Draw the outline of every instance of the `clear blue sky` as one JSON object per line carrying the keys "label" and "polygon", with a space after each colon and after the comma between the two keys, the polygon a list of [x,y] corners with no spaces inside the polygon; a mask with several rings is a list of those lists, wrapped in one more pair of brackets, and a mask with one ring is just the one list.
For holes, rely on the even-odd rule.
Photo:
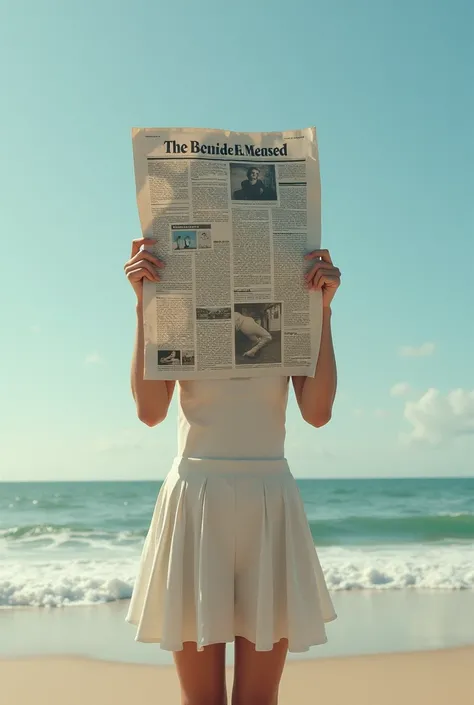
{"label": "clear blue sky", "polygon": [[318,128],[323,190],[323,239],[343,273],[343,284],[334,304],[334,334],[339,370],[339,394],[330,425],[319,431],[303,425],[292,398],[288,418],[288,455],[296,476],[431,475],[474,474],[473,276],[474,96],[474,12],[471,0],[312,0],[287,2],[191,2],[7,0],[0,2],[0,173],[2,258],[1,480],[163,478],[175,451],[175,405],[163,426],[150,430],[136,421],[129,386],[129,365],[134,327],[134,300],[122,270],[131,238],[139,236],[129,132],[132,126],[206,126],[247,131],[292,129],[315,124]]}

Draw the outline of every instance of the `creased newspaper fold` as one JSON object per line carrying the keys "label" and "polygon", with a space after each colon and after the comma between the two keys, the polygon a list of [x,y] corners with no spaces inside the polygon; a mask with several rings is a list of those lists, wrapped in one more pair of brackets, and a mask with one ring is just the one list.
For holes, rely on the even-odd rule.
{"label": "creased newspaper fold", "polygon": [[144,280],[145,379],[185,379],[247,377],[278,375],[314,375],[319,349],[322,319],[321,293],[306,290],[303,274],[309,269],[304,254],[320,247],[321,232],[319,160],[315,128],[278,133],[242,133],[220,130],[176,128],[134,128],[132,135],[138,206],[143,235],[157,241],[151,250],[166,263],[159,284]]}

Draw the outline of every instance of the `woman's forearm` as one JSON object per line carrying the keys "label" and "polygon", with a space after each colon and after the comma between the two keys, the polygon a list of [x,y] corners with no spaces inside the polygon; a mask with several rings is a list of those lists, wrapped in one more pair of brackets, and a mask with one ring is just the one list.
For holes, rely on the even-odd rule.
{"label": "woman's forearm", "polygon": [[312,425],[319,427],[324,425],[330,420],[337,387],[337,371],[331,331],[331,309],[328,307],[323,309],[322,331],[320,347],[315,377],[293,377],[294,386],[297,399],[303,418]]}
{"label": "woman's forearm", "polygon": [[136,405],[138,418],[144,423],[150,426],[154,426],[163,421],[166,416],[173,393],[175,381],[144,380],[144,333],[142,307],[140,303],[136,306],[137,323],[135,341],[132,359],[131,374],[131,382],[132,392]]}

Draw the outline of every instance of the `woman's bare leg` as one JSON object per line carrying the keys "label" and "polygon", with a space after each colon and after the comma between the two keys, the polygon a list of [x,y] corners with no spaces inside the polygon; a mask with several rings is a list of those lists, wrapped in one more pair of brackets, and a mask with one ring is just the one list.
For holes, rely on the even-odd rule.
{"label": "woman's bare leg", "polygon": [[182,650],[173,653],[181,688],[181,705],[227,705],[225,673],[225,644],[215,644],[204,647],[203,651],[198,651],[195,642],[185,642]]}
{"label": "woman's bare leg", "polygon": [[234,682],[232,697],[232,705],[278,705],[278,690],[288,650],[288,643],[285,638],[275,644],[273,650],[263,652],[255,650],[255,645],[242,637],[236,637],[235,644],[235,659]]}
{"label": "woman's bare leg", "polygon": [[260,350],[262,348],[268,344],[272,341],[272,337],[269,333],[265,336],[259,337],[255,336],[250,338],[255,344],[251,349],[242,354],[247,357],[254,357]]}
{"label": "woman's bare leg", "polygon": [[255,357],[256,353],[263,347],[272,341],[272,336],[266,329],[261,326],[250,316],[240,316],[239,323],[239,329],[248,339],[254,343],[254,346],[242,355],[246,357]]}

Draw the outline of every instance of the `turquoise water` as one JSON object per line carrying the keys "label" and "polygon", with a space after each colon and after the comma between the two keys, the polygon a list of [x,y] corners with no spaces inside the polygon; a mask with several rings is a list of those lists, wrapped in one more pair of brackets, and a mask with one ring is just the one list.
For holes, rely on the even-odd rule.
{"label": "turquoise water", "polygon": [[[445,479],[395,479],[299,480],[298,484],[316,548],[320,557],[329,587],[334,590],[427,588],[434,589],[474,589],[474,478]],[[0,606],[33,605],[70,605],[122,599],[130,596],[141,549],[161,482],[135,482],[25,483],[0,483]]]}

